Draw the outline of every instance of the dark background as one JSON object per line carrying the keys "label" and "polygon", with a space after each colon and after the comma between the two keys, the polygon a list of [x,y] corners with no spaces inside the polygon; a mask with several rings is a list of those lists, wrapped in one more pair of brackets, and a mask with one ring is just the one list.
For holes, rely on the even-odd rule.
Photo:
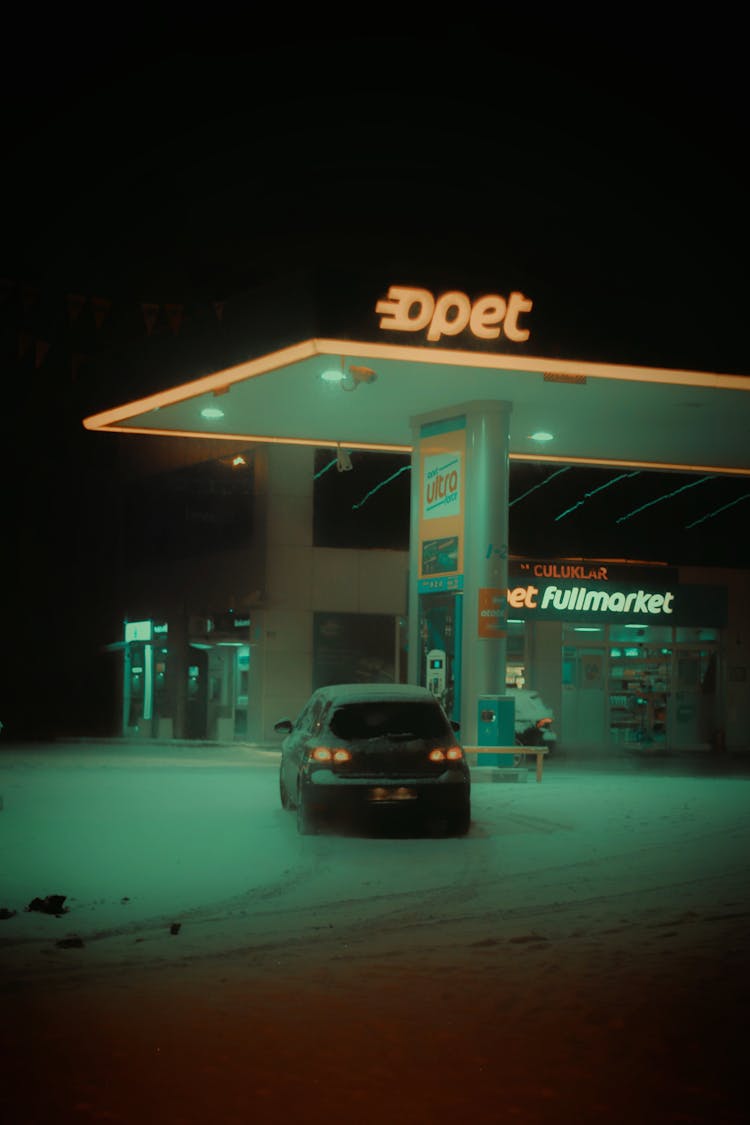
{"label": "dark background", "polygon": [[[658,364],[688,349],[702,369],[747,373],[748,244],[744,67],[740,29],[716,11],[709,27],[678,23],[657,30],[644,12],[619,25],[552,16],[526,21],[494,8],[463,18],[430,12],[428,29],[388,9],[363,26],[322,11],[306,23],[215,14],[213,20],[158,6],[105,19],[96,10],[9,16],[2,80],[4,219],[0,264],[4,390],[3,435],[5,673],[0,718],[13,730],[101,728],[111,710],[99,648],[119,634],[133,489],[116,436],[87,433],[81,425],[91,373],[116,380],[116,356],[124,348],[166,361],[189,324],[219,335],[221,303],[307,264],[386,263],[394,278],[443,277],[456,287],[523,285],[532,277],[549,291],[581,292],[582,326],[616,352],[620,333],[641,332]],[[515,554],[597,556],[747,567],[750,555],[744,531],[750,488],[741,478],[704,481],[672,474],[621,474],[530,465],[511,474],[511,549]],[[352,473],[327,472],[318,485],[317,541],[402,547],[408,523],[408,472],[356,505],[405,461],[355,454]],[[215,470],[209,458],[193,474],[199,498]],[[180,491],[164,481],[145,492],[155,500]],[[228,495],[221,502],[228,522],[245,501]],[[85,298],[74,319],[69,297]]]}

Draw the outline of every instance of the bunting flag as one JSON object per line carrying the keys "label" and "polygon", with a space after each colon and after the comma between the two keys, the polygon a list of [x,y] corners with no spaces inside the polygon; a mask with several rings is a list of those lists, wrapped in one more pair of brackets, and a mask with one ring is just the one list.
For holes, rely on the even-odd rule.
{"label": "bunting flag", "polygon": [[82,353],[74,353],[71,357],[71,381],[76,382],[80,368],[88,357]]}
{"label": "bunting flag", "polygon": [[21,292],[23,305],[26,311],[30,310],[32,308],[39,296],[39,292],[35,288],[28,286],[23,286]]}
{"label": "bunting flag", "polygon": [[[20,313],[18,325],[18,359],[32,355],[37,368],[43,364],[48,350],[56,346],[56,339],[36,340],[40,327],[36,321],[37,313],[52,308],[50,296],[66,306],[68,329],[81,324],[87,304],[91,306],[94,331],[100,331],[115,310],[115,301],[107,297],[95,297],[79,292],[48,294],[35,285],[16,279],[0,276],[0,307],[18,303]],[[179,302],[159,303],[136,300],[132,303],[140,309],[148,336],[156,333],[163,315],[165,324],[175,338],[183,333],[192,320],[192,306]],[[223,322],[227,302],[223,300],[206,301],[218,323]],[[80,359],[74,356],[71,360],[71,377],[75,380]]]}
{"label": "bunting flag", "polygon": [[112,302],[107,298],[92,298],[91,303],[93,307],[95,324],[97,330],[101,329],[104,320],[111,307]]}
{"label": "bunting flag", "polygon": [[41,340],[37,340],[35,343],[35,348],[34,361],[35,369],[39,369],[43,363],[50,346],[49,342]]}
{"label": "bunting flag", "polygon": [[165,304],[165,312],[167,317],[172,331],[174,335],[178,335],[182,321],[184,309],[181,304]]}
{"label": "bunting flag", "polygon": [[148,336],[151,335],[156,324],[160,307],[158,304],[143,302],[141,307]]}
{"label": "bunting flag", "polygon": [[28,329],[22,329],[19,334],[18,347],[18,358],[22,360],[33,344],[33,334]]}
{"label": "bunting flag", "polygon": [[68,294],[67,300],[69,319],[73,324],[78,318],[86,303],[86,297],[78,294]]}

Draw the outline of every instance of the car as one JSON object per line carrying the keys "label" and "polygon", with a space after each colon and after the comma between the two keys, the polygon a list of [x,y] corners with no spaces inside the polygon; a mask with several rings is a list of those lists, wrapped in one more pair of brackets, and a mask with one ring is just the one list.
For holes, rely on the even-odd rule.
{"label": "car", "polygon": [[391,815],[408,819],[410,824],[421,822],[448,835],[464,835],[469,831],[471,815],[471,777],[465,754],[457,739],[459,723],[449,720],[438,699],[425,687],[400,684],[348,683],[324,686],[314,691],[296,721],[281,718],[273,728],[282,735],[279,788],[282,807],[296,811],[299,834],[311,834],[334,822],[381,822]]}

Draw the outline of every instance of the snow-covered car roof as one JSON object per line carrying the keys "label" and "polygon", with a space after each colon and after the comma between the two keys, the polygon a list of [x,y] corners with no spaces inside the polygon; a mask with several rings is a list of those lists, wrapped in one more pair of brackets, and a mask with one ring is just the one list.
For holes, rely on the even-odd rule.
{"label": "snow-covered car roof", "polygon": [[425,687],[409,684],[377,683],[345,683],[325,686],[316,690],[315,695],[332,699],[336,703],[347,703],[390,700],[402,702],[411,699],[417,701],[436,701],[434,695]]}

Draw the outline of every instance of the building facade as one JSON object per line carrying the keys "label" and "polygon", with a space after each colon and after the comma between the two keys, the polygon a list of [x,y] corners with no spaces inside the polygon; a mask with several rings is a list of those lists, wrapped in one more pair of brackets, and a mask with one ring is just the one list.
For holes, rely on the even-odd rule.
{"label": "building facade", "polygon": [[[124,609],[123,636],[109,647],[122,657],[121,733],[147,738],[180,738],[278,744],[273,727],[278,718],[296,715],[314,687],[345,680],[405,682],[409,679],[409,615],[418,613],[418,680],[428,684],[430,655],[440,653],[444,672],[434,687],[449,712],[458,717],[461,700],[460,591],[440,591],[409,605],[409,551],[322,547],[314,545],[314,448],[269,444],[255,450],[255,533],[252,544],[183,565],[179,582],[165,576],[140,591]],[[506,682],[496,692],[511,695],[519,687],[534,688],[554,712],[559,750],[582,753],[748,750],[750,721],[750,581],[746,570],[669,567],[607,560],[510,558],[505,632]]]}

